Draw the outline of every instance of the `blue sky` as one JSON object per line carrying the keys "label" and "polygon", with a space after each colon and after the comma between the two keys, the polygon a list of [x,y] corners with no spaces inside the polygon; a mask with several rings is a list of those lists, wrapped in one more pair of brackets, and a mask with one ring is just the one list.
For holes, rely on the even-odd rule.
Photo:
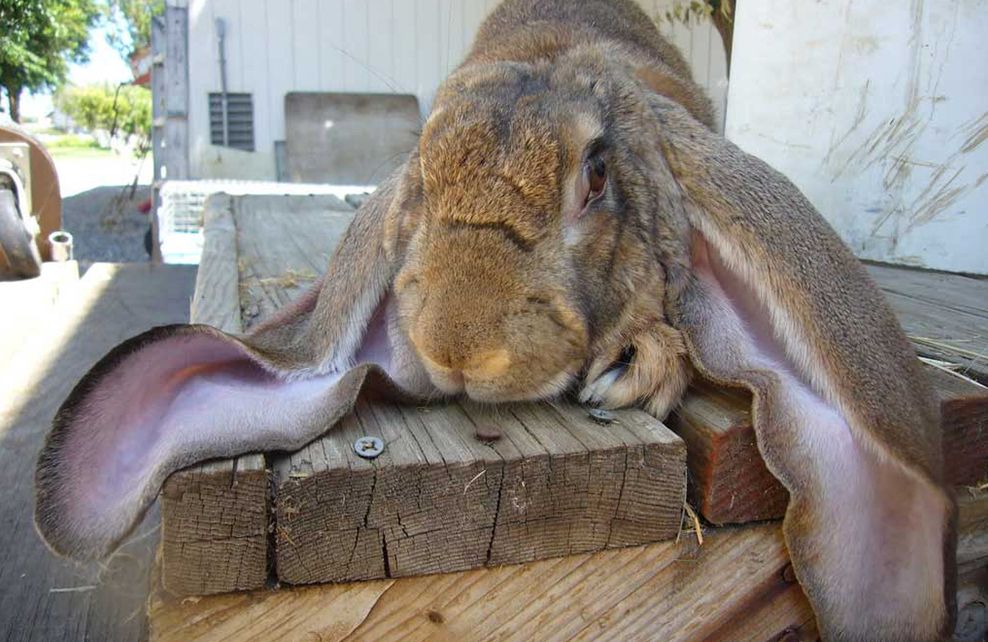
{"label": "blue sky", "polygon": [[[96,83],[108,83],[113,85],[132,79],[130,68],[106,41],[106,31],[102,28],[95,28],[90,35],[90,60],[86,64],[70,66],[69,81],[74,84],[81,85]],[[32,96],[25,93],[22,97],[22,114],[27,117],[40,117],[51,111],[52,105],[50,94]]]}

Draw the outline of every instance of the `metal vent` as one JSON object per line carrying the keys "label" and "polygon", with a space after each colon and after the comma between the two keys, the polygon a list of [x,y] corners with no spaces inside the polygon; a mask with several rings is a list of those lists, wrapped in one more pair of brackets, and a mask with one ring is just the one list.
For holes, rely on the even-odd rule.
{"label": "metal vent", "polygon": [[[248,151],[254,151],[254,132],[252,94],[248,93],[226,93],[226,118],[224,119],[223,103],[224,93],[209,93],[210,134],[211,144],[225,146]],[[224,121],[227,126],[224,133]]]}

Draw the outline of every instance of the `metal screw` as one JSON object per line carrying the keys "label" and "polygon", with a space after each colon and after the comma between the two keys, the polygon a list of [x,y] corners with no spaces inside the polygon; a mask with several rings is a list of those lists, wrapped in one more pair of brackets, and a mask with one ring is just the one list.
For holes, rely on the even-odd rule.
{"label": "metal screw", "polygon": [[597,423],[603,425],[608,425],[616,421],[614,413],[604,409],[596,408],[592,408],[587,411],[588,416]]}
{"label": "metal screw", "polygon": [[356,454],[365,459],[374,459],[382,453],[384,448],[384,443],[379,437],[364,436],[357,439],[354,443],[353,447]]}

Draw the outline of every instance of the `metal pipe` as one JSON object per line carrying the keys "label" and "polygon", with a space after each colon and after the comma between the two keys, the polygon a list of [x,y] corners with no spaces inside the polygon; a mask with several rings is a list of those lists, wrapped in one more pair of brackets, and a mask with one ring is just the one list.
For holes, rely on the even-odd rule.
{"label": "metal pipe", "polygon": [[219,60],[220,69],[221,91],[222,127],[222,134],[223,146],[229,146],[228,135],[228,94],[226,67],[225,46],[225,40],[226,28],[225,21],[221,18],[216,18],[215,22],[215,26],[218,38]]}
{"label": "metal pipe", "polygon": [[64,262],[72,260],[73,256],[73,236],[69,232],[62,230],[57,230],[48,235],[51,252],[51,257],[54,262]]}

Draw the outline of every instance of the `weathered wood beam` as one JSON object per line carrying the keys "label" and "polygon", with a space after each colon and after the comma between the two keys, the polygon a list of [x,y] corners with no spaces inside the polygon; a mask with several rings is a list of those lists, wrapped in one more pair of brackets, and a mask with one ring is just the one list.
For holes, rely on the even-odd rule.
{"label": "weathered wood beam", "polygon": [[[782,517],[788,502],[787,492],[768,471],[758,451],[750,416],[751,397],[746,391],[717,389],[702,383],[693,388],[680,407],[669,420],[669,424],[687,443],[689,475],[689,499],[706,520],[714,524],[733,524]],[[954,485],[973,485],[988,478],[988,390],[930,366],[923,367],[941,403],[947,481]]]}
{"label": "weathered wood beam", "polygon": [[[268,485],[265,461],[262,454],[250,454],[235,459],[211,462],[174,473],[165,482],[160,497],[162,517],[162,583],[175,594],[207,594],[263,587],[268,574],[267,550],[268,532]],[[204,249],[198,272],[191,317],[193,322],[210,324],[229,332],[242,332],[236,230],[229,196],[219,195],[208,199],[204,212],[205,230]]]}
{"label": "weathered wood beam", "polygon": [[[490,414],[473,406],[456,404],[421,408],[365,401],[332,432],[303,450],[274,460],[277,537],[277,569],[279,581],[297,584],[420,575],[520,562],[670,539],[679,531],[685,494],[685,444],[661,423],[638,410],[618,412],[614,422],[604,427],[587,417],[586,410],[570,405],[520,405]],[[364,435],[380,438],[386,445],[381,456],[367,461],[354,454],[353,443]],[[495,441],[478,438],[478,433],[501,433]]]}
{"label": "weathered wood beam", "polygon": [[[170,595],[155,581],[149,603],[151,642],[243,642],[287,637],[325,640],[386,639],[442,640],[486,639],[515,640],[549,639],[558,641],[598,639],[817,640],[814,615],[798,583],[794,582],[780,527],[777,523],[707,529],[702,547],[689,532],[674,541],[538,561],[526,565],[478,569],[457,573],[317,586],[304,589],[228,594],[187,601]],[[988,492],[962,488],[959,498],[958,587],[958,640],[982,640],[988,632],[984,611],[988,592]]]}

